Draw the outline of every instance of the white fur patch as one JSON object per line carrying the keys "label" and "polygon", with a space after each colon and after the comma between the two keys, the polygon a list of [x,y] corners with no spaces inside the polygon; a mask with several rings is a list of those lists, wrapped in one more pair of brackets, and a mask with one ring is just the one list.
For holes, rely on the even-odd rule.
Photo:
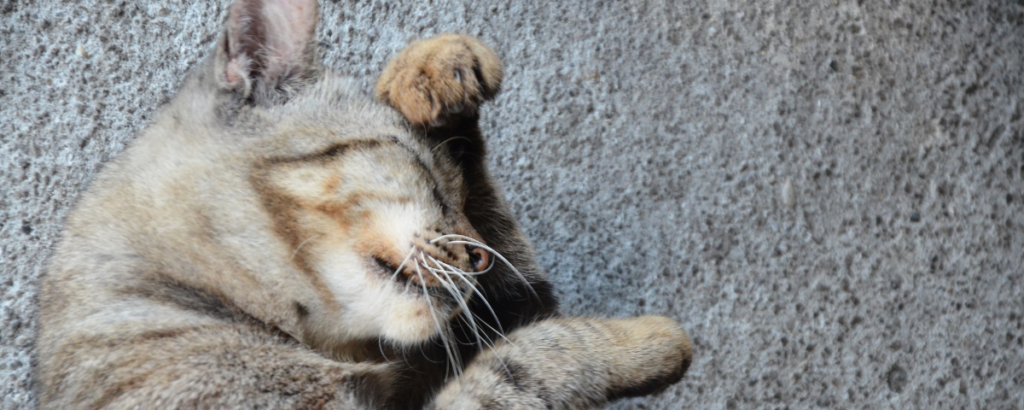
{"label": "white fur patch", "polygon": [[352,339],[382,337],[401,343],[417,343],[425,340],[437,333],[437,323],[445,324],[451,315],[447,308],[439,306],[439,301],[435,299],[429,301],[423,295],[422,288],[411,284],[407,292],[402,288],[404,283],[368,266],[365,256],[345,251],[324,252],[318,264],[318,269],[326,285],[342,308],[340,323],[345,332],[343,337]]}

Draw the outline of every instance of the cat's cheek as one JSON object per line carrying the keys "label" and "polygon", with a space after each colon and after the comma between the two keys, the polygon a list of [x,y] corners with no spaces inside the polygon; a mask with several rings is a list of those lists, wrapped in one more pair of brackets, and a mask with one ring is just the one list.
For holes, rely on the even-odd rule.
{"label": "cat's cheek", "polygon": [[320,255],[316,262],[316,268],[323,283],[334,300],[327,304],[336,306],[338,310],[330,315],[335,323],[328,325],[324,328],[336,331],[343,330],[342,334],[332,336],[340,341],[353,339],[374,338],[380,336],[386,320],[380,316],[387,301],[398,296],[397,292],[389,287],[376,276],[381,276],[376,272],[368,271],[365,266],[364,257],[354,252],[327,251],[318,249]]}
{"label": "cat's cheek", "polygon": [[340,313],[336,318],[340,323],[328,328],[345,330],[345,334],[334,336],[341,339],[357,339],[381,337],[402,344],[414,344],[427,340],[435,335],[439,326],[446,324],[449,319],[444,303],[436,299],[427,300],[417,288],[405,289],[397,279],[392,279],[376,271],[366,270],[364,256],[357,253],[327,252],[317,261],[318,269],[324,282],[340,308]]}

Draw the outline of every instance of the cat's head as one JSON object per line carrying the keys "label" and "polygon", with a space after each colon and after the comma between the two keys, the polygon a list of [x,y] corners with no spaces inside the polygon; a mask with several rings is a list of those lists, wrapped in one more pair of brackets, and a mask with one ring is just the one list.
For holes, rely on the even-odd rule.
{"label": "cat's head", "polygon": [[253,295],[272,287],[266,312],[255,315],[316,347],[373,339],[408,347],[430,340],[457,337],[455,329],[475,335],[510,327],[556,308],[548,283],[533,261],[531,250],[484,170],[484,145],[474,123],[468,133],[439,134],[410,125],[399,113],[362,95],[357,84],[320,69],[315,58],[316,1],[303,0],[237,0],[230,10],[224,35],[201,70],[190,79],[133,149],[135,165],[179,192],[183,219],[205,218],[210,227],[198,228],[215,241],[219,259],[238,259],[229,264],[254,277],[252,285],[241,284],[235,297],[245,309],[259,311],[258,302],[246,302],[245,289],[253,289]]}
{"label": "cat's head", "polygon": [[[329,127],[312,129],[310,124],[284,131],[280,137],[290,142],[313,135],[324,136],[324,144],[310,151],[296,150],[293,154],[267,157],[255,166],[251,181],[273,221],[274,233],[292,249],[291,261],[318,290],[319,305],[329,308],[330,319],[308,325],[316,328],[342,326],[346,337],[377,337],[409,344],[433,337],[473,298],[479,276],[490,274],[496,256],[464,213],[469,193],[459,165],[446,148],[416,134],[393,129],[381,129],[342,136]],[[318,319],[302,311],[304,321]],[[301,301],[297,301],[300,311],[309,310]]]}

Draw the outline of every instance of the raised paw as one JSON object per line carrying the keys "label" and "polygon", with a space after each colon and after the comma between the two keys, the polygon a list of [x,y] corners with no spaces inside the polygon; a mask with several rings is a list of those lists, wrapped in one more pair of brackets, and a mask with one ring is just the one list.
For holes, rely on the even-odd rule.
{"label": "raised paw", "polygon": [[500,61],[494,52],[473,37],[454,34],[445,34],[411,44],[389,62],[376,85],[376,97],[397,109],[414,125],[427,126],[440,126],[455,117],[475,114],[479,105],[495,96],[499,90],[503,74]]}

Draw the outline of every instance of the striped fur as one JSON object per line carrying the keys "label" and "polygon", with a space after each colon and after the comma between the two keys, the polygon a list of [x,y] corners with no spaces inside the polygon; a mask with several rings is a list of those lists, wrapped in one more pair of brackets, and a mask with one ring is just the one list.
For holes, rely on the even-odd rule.
{"label": "striped fur", "polygon": [[[449,409],[548,408],[583,409],[618,398],[653,393],[680,379],[692,359],[688,337],[673,321],[653,317],[613,320],[557,317],[557,300],[527,241],[484,168],[485,143],[477,125],[477,105],[494,96],[500,86],[501,67],[494,53],[470,37],[448,35],[414,44],[392,62],[378,83],[378,102],[362,95],[351,82],[316,65],[311,48],[317,3],[307,0],[239,0],[234,4],[216,53],[189,77],[177,95],[124,153],[106,165],[68,217],[61,241],[42,280],[36,374],[38,398],[42,409],[145,408],[281,408],[310,409],[428,408]],[[473,260],[483,246],[497,261],[486,270]]]}

